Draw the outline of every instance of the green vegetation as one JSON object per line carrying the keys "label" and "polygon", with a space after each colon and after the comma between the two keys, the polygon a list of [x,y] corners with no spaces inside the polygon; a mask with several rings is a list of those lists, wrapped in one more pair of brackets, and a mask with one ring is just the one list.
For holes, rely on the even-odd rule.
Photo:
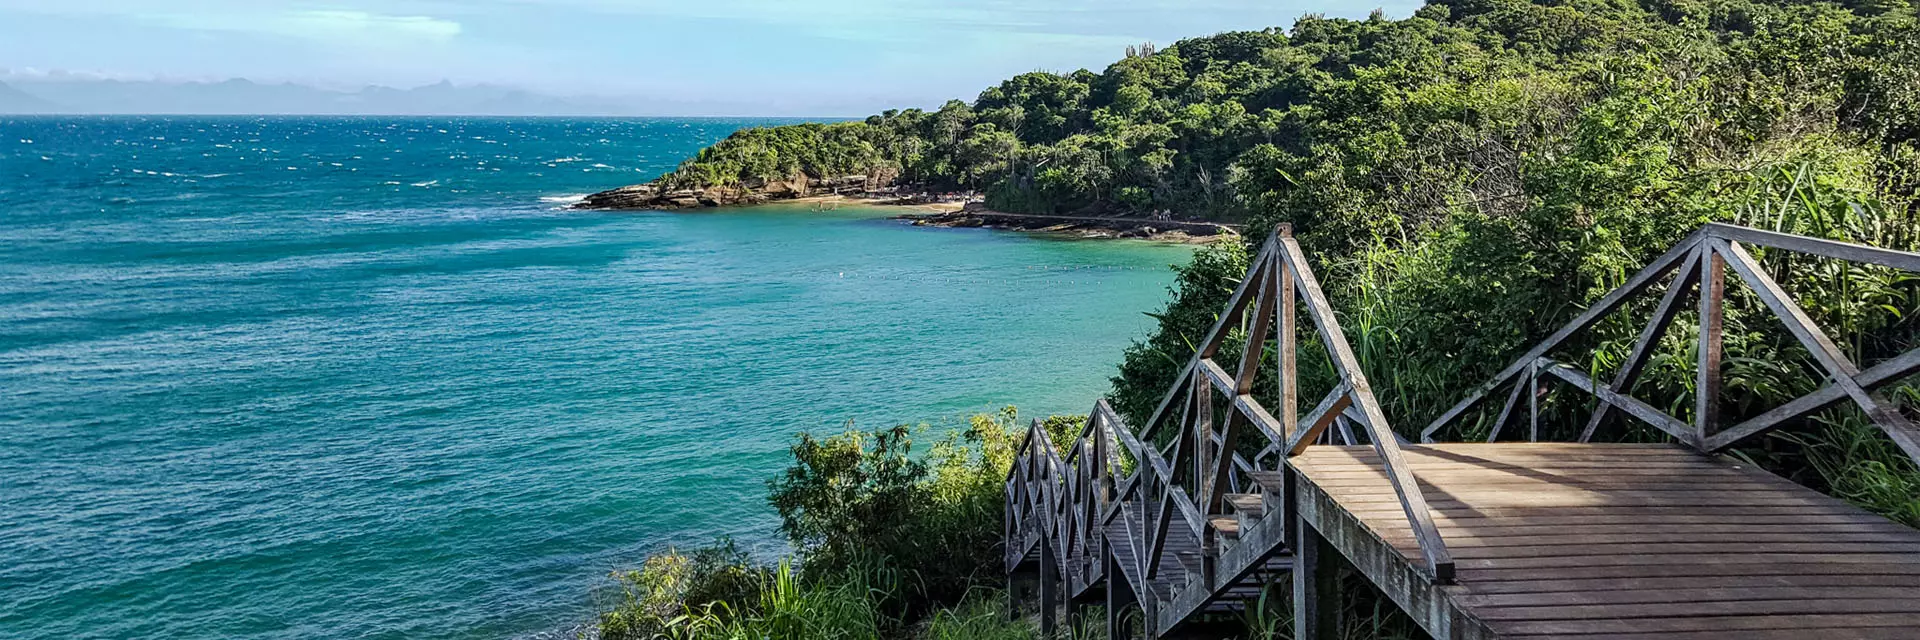
{"label": "green vegetation", "polygon": [[[1885,0],[1440,0],[1401,20],[1303,18],[1290,29],[1227,33],[1134,51],[1102,72],[1030,73],[934,111],[892,111],[858,122],[742,131],[662,178],[680,187],[868,173],[935,188],[978,188],[994,209],[1028,213],[1173,211],[1180,216],[1244,222],[1255,242],[1280,223],[1293,225],[1395,427],[1409,435],[1702,222],[1720,221],[1909,250],[1920,249],[1920,3]],[[845,627],[882,635],[1011,634],[972,584],[997,584],[1000,478],[1011,446],[1009,417],[976,419],[967,442],[912,458],[903,431],[803,441],[773,497],[803,558],[798,573],[746,568],[756,586],[787,579],[806,607],[775,603],[721,571],[665,591],[638,577],[619,613],[659,630],[676,617],[754,625],[802,610],[874,621]],[[1843,406],[1749,443],[1737,455],[1886,516],[1920,527],[1920,471],[1856,411]],[[1856,362],[1869,365],[1914,346],[1920,331],[1920,280],[1883,269],[1764,253],[1759,259]],[[1207,248],[1182,268],[1155,330],[1127,351],[1112,392],[1115,408],[1137,424],[1152,410],[1245,271],[1252,246],[1234,240]],[[1804,349],[1737,283],[1727,299],[1726,419],[1739,421],[1813,389],[1823,378]],[[1662,340],[1635,394],[1690,418],[1694,338],[1689,309]],[[1605,373],[1618,366],[1652,304],[1645,300],[1552,356]],[[1348,600],[1356,637],[1419,636],[1359,585]],[[1561,392],[1542,401],[1548,424],[1583,424],[1591,401]],[[1281,637],[1285,607],[1256,607],[1248,622],[1256,637]],[[1322,355],[1303,351],[1304,394],[1332,384]],[[1657,441],[1661,434],[1616,419],[1603,438]],[[1445,438],[1484,437],[1493,412],[1484,410]],[[1888,393],[1912,416],[1920,396],[1912,380]],[[855,608],[845,584],[879,590]],[[935,495],[925,509],[902,505]]]}
{"label": "green vegetation", "polygon": [[[609,639],[741,639],[1033,637],[1033,630],[1006,615],[1004,594],[983,585],[1005,584],[999,546],[1002,533],[1004,483],[1021,435],[1016,413],[1010,407],[999,414],[973,415],[965,432],[944,436],[921,455],[913,451],[911,427],[901,426],[870,432],[853,430],[823,439],[802,433],[791,449],[795,460],[782,476],[769,483],[769,497],[798,556],[770,567],[757,562],[728,541],[688,552],[670,551],[653,556],[638,570],[615,574],[621,592],[600,619],[601,635]],[[1047,424],[1064,435],[1079,422],[1057,417]]]}

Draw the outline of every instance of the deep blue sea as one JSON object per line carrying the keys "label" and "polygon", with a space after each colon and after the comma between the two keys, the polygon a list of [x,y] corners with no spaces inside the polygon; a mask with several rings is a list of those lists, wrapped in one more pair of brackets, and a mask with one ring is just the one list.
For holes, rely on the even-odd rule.
{"label": "deep blue sea", "polygon": [[589,618],[609,570],[633,566],[651,549],[729,534],[767,555],[782,551],[763,493],[795,432],[923,421],[950,428],[966,413],[1014,403],[1027,415],[1086,412],[1129,341],[1145,333],[1184,248],[1121,241],[1070,241],[1003,232],[909,227],[863,207],[818,214],[797,207],[679,213],[600,213],[562,209],[573,196],[650,178],[737,128],[775,121],[317,118],[0,118],[0,638],[516,638],[564,630]]}

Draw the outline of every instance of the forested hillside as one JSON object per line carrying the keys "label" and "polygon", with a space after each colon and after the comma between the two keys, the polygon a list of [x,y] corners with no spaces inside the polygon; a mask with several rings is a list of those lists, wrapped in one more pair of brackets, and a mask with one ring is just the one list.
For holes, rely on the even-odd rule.
{"label": "forested hillside", "polygon": [[1573,153],[1625,152],[1632,133],[1657,134],[1688,149],[1665,161],[1694,164],[1762,149],[1771,140],[1840,131],[1889,140],[1910,140],[1916,127],[1912,6],[1903,2],[1819,3],[1679,0],[1647,2],[1450,0],[1425,6],[1408,19],[1331,20],[1307,16],[1289,29],[1225,33],[1132,52],[1102,72],[1027,73],[982,92],[971,104],[956,100],[935,111],[889,111],[862,122],[749,130],[707,150],[663,179],[677,188],[876,172],[930,187],[983,189],[996,209],[1025,212],[1169,210],[1188,217],[1239,218],[1290,211],[1345,210],[1338,223],[1387,229],[1402,219],[1467,207],[1498,215],[1527,206],[1530,170]]}

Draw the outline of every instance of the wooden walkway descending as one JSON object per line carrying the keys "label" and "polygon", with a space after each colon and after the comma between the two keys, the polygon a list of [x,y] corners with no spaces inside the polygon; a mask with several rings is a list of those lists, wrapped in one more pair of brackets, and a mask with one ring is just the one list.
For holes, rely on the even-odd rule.
{"label": "wooden walkway descending", "polygon": [[[1074,617],[1083,605],[1105,604],[1107,637],[1151,637],[1219,637],[1238,634],[1239,613],[1264,596],[1291,594],[1296,640],[1336,638],[1339,557],[1436,638],[1920,639],[1920,533],[1720,454],[1733,446],[1837,404],[1853,404],[1900,448],[1920,461],[1920,430],[1881,390],[1920,372],[1920,348],[1863,367],[1847,358],[1744,247],[1751,246],[1920,274],[1920,255],[1723,225],[1707,225],[1636,274],[1423,429],[1421,445],[1408,442],[1391,428],[1299,247],[1282,227],[1264,247],[1216,324],[1149,420],[1135,428],[1099,401],[1080,432],[1059,443],[1036,420],[1007,480],[1006,564],[1017,609],[1036,586],[1043,627],[1053,633],[1057,608]],[[1820,389],[1736,423],[1721,419],[1721,315],[1727,283],[1743,281],[1824,371]],[[1694,413],[1685,421],[1632,394],[1636,381],[1681,308],[1698,305]],[[1659,298],[1624,362],[1603,382],[1549,357],[1643,293]],[[1298,337],[1315,338],[1339,379],[1324,396],[1303,398],[1297,384]],[[1434,443],[1486,399],[1505,397],[1480,443]],[[1629,419],[1670,439],[1665,445],[1592,443],[1599,427]],[[1540,408],[1555,393],[1575,393],[1596,409],[1579,424],[1558,424]],[[1278,387],[1253,391],[1262,368],[1272,367]],[[1525,423],[1525,442],[1500,441],[1511,423]],[[1228,352],[1229,335],[1246,346]]]}

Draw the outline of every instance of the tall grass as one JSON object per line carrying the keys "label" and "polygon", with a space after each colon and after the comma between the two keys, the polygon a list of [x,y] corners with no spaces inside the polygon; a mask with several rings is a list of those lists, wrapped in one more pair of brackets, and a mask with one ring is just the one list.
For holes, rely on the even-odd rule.
{"label": "tall grass", "polygon": [[[1039,637],[1039,629],[1028,620],[1012,618],[1005,607],[1006,597],[1005,592],[989,589],[976,589],[967,596],[960,605],[936,612],[916,637],[926,640],[1031,640]],[[1076,635],[1077,639],[1088,636]]]}
{"label": "tall grass", "polygon": [[600,636],[611,640],[876,640],[881,637],[881,617],[871,597],[875,589],[861,573],[850,573],[834,579],[802,583],[789,560],[782,560],[774,570],[757,574],[754,597],[745,601],[720,600],[691,604],[654,589],[669,582],[642,575],[631,576],[627,601],[601,617]]}

